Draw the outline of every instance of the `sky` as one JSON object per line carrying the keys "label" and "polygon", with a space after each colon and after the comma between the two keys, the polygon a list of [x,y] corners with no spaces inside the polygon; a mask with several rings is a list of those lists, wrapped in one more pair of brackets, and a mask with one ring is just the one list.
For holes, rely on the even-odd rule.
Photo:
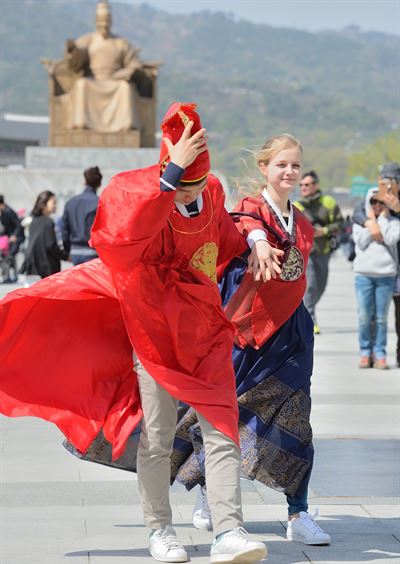
{"label": "sky", "polygon": [[334,29],[339,30],[354,24],[364,31],[378,31],[396,35],[400,35],[400,0],[110,0],[111,4],[116,1],[125,3],[138,4],[146,3],[156,8],[175,13],[190,13],[203,10],[231,12],[238,18],[242,18],[257,23],[263,23],[275,26],[301,29],[311,31],[316,31],[324,29]]}

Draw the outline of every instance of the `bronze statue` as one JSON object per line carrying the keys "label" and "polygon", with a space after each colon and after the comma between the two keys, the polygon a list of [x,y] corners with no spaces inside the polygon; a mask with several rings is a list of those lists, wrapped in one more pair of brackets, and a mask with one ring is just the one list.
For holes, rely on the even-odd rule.
{"label": "bronze statue", "polygon": [[103,0],[97,4],[96,15],[96,31],[82,36],[74,41],[68,40],[66,46],[66,58],[71,69],[76,72],[84,71],[84,76],[78,79],[71,90],[62,97],[65,105],[66,127],[70,129],[75,128],[86,128],[102,132],[116,132],[140,128],[136,85],[130,82],[137,70],[142,68],[138,55],[139,50],[132,46],[126,39],[111,34],[111,14],[108,3]]}
{"label": "bronze statue", "polygon": [[[147,64],[141,62],[138,56],[139,50],[125,39],[111,33],[111,12],[107,0],[100,0],[96,8],[96,31],[82,36],[75,40],[67,39],[64,60],[56,62],[46,59],[42,60],[50,75],[50,104],[55,103],[50,112],[52,124],[50,134],[50,144],[56,145],[103,146],[106,138],[98,136],[73,135],[73,132],[88,132],[102,134],[119,134],[120,141],[111,143],[111,136],[107,137],[109,146],[154,146],[155,104],[155,85],[160,63]],[[129,143],[121,141],[123,132],[131,134]]]}

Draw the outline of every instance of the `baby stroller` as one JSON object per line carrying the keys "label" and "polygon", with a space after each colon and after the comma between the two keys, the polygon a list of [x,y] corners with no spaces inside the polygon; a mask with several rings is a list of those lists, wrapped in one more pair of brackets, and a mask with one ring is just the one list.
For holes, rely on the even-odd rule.
{"label": "baby stroller", "polygon": [[[6,235],[0,235],[0,282],[5,283],[11,283],[16,281],[17,277],[16,263],[15,256],[10,254],[10,246],[9,237]],[[14,274],[11,277],[11,271]]]}

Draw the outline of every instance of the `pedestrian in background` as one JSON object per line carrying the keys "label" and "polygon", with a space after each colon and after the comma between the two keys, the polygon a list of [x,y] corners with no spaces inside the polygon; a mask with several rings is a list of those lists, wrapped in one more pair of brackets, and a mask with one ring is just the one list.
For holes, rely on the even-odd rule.
{"label": "pedestrian in background", "polygon": [[315,309],[327,286],[329,267],[329,262],[332,251],[337,248],[337,237],[343,225],[343,217],[335,199],[329,195],[323,194],[319,188],[319,178],[315,171],[309,171],[303,175],[300,184],[301,198],[293,204],[303,212],[314,228],[314,241],[306,272],[307,286],[304,302],[314,322],[314,334],[320,334],[320,328],[317,322]]}
{"label": "pedestrian in background", "polygon": [[[387,162],[382,167],[381,172],[378,178],[378,183],[382,181],[393,185],[393,189],[387,190],[382,194],[382,200],[389,209],[391,215],[400,219],[400,201],[399,197],[400,175],[400,165],[396,162]],[[382,242],[382,236],[379,224],[375,221],[367,217],[364,201],[362,202],[354,209],[353,222],[369,229],[375,241]],[[398,368],[400,365],[400,271],[398,266],[398,271],[393,298],[395,309],[395,325],[397,336],[397,346],[396,355]],[[397,255],[399,261],[400,253],[400,241],[397,246]]]}
{"label": "pedestrian in background", "polygon": [[96,166],[84,170],[85,187],[83,192],[72,198],[66,203],[62,221],[62,236],[64,249],[69,252],[73,264],[76,265],[86,262],[97,257],[96,251],[89,246],[90,233],[96,213],[99,199],[97,195],[97,190],[101,187],[102,175],[98,167]]}
{"label": "pedestrian in background", "polygon": [[[16,256],[19,250],[20,245],[24,240],[24,232],[19,219],[15,211],[5,203],[4,195],[0,195],[0,234],[3,238],[8,237],[7,244],[4,238],[4,245],[7,245],[7,253],[4,257],[6,260],[3,283],[13,283],[17,281],[17,275]],[[11,275],[11,270],[13,271],[13,275]]]}
{"label": "pedestrian in background", "polygon": [[[400,239],[400,220],[390,213],[389,209],[379,197],[379,189],[375,187],[369,190],[366,197],[365,206],[367,217],[372,224],[376,224],[373,229],[354,224],[353,229],[353,236],[356,247],[356,256],[354,261],[355,285],[358,305],[359,325],[360,368],[368,368],[389,369],[386,359],[387,327],[387,318],[390,303],[394,293],[396,277],[398,272],[398,262],[397,245]],[[382,239],[373,238],[377,226]]]}
{"label": "pedestrian in background", "polygon": [[21,274],[34,275],[44,278],[61,270],[61,260],[66,260],[69,254],[60,249],[56,241],[54,221],[49,216],[55,212],[57,204],[55,194],[50,191],[43,191],[38,196],[31,214],[32,220],[29,226],[29,240],[24,262],[20,270]]}

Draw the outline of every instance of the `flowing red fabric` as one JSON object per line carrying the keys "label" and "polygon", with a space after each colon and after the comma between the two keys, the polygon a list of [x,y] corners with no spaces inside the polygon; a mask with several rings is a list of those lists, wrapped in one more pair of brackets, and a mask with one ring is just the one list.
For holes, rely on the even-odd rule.
{"label": "flowing red fabric", "polygon": [[218,289],[212,278],[217,266],[245,249],[247,245],[224,208],[223,190],[218,180],[210,176],[204,195],[204,208],[197,218],[184,218],[174,208],[174,193],[162,193],[159,188],[159,170],[157,166],[124,173],[114,178],[102,194],[92,234],[92,242],[100,258],[42,280],[30,288],[14,291],[0,302],[0,411],[7,416],[37,416],[55,423],[80,452],[85,452],[101,429],[113,446],[113,459],[122,454],[128,437],[142,417],[136,374],[132,370],[133,349],[149,373],[173,396],[192,406],[221,431],[238,442],[237,407],[234,376],[231,361],[233,328],[222,311]]}
{"label": "flowing red fabric", "polygon": [[[136,378],[132,370],[132,349],[126,330],[110,271],[97,259],[46,278],[29,288],[14,291],[0,302],[0,411],[7,416],[35,416],[54,422],[79,451],[85,452],[101,428],[118,451],[141,417]],[[120,432],[115,434],[117,422]]]}

